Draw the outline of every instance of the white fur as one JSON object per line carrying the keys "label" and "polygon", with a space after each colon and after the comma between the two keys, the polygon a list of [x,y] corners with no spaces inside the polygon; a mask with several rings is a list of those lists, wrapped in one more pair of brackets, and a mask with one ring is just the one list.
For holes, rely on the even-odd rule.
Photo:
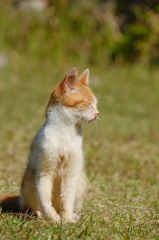
{"label": "white fur", "polygon": [[[21,207],[23,211],[28,204],[33,212],[41,212],[43,217],[52,221],[60,222],[60,217],[66,221],[74,222],[76,217],[74,211],[79,209],[81,207],[82,201],[86,186],[87,181],[83,171],[82,137],[81,126],[76,125],[81,113],[74,112],[71,108],[64,107],[60,103],[55,106],[48,109],[48,116],[46,121],[35,138],[33,144],[34,149],[30,154],[27,168],[31,169],[35,171],[35,183],[28,189],[26,186],[21,188]],[[31,200],[34,196],[35,200]]]}

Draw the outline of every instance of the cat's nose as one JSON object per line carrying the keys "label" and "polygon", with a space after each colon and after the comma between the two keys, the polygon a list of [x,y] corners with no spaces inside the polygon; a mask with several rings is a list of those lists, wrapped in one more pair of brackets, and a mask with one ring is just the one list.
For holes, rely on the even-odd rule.
{"label": "cat's nose", "polygon": [[97,118],[99,114],[99,111],[96,111],[95,116],[95,118]]}

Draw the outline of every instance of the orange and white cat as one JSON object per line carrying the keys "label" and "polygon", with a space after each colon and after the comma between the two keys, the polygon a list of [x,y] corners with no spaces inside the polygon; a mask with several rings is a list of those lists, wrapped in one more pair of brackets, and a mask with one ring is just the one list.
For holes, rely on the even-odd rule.
{"label": "orange and white cat", "polygon": [[78,218],[76,214],[81,208],[87,184],[87,179],[84,172],[84,161],[82,147],[82,130],[81,125],[92,122],[98,117],[99,113],[97,109],[97,99],[91,90],[88,86],[89,78],[89,69],[85,70],[78,78],[78,73],[76,68],[72,68],[71,70],[60,84],[57,85],[51,94],[46,113],[46,121],[37,134],[32,144],[27,167],[24,174],[22,181],[19,199],[18,196],[5,196],[0,198],[0,205],[8,205],[11,200],[19,200],[19,207],[22,212],[28,211],[35,214],[39,217],[56,222],[62,221],[71,222],[75,222]]}

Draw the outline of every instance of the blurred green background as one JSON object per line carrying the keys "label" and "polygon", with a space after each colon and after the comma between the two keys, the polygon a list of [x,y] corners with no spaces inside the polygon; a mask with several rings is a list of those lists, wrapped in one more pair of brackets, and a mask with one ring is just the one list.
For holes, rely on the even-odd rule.
{"label": "blurred green background", "polygon": [[112,63],[117,65],[137,63],[153,66],[158,64],[159,60],[159,5],[158,1],[152,0],[120,0],[90,0],[84,1],[72,0],[38,0],[41,2],[46,2],[44,8],[38,8],[31,3],[39,1],[37,0],[25,0],[11,1],[7,0],[0,3],[0,27],[1,31],[0,38],[0,51],[11,50],[23,52],[23,54],[30,54],[35,57],[49,59],[55,64],[66,64],[74,62],[80,62],[84,65],[92,65],[100,68],[104,68]]}

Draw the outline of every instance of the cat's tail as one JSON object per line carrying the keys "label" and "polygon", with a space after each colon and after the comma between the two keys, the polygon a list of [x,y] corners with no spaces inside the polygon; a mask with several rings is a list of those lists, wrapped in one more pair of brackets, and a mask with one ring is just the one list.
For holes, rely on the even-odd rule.
{"label": "cat's tail", "polygon": [[22,212],[20,206],[20,196],[14,195],[3,195],[5,196],[1,196],[0,199],[0,206],[2,209],[2,211],[12,212],[16,213],[18,212]]}

